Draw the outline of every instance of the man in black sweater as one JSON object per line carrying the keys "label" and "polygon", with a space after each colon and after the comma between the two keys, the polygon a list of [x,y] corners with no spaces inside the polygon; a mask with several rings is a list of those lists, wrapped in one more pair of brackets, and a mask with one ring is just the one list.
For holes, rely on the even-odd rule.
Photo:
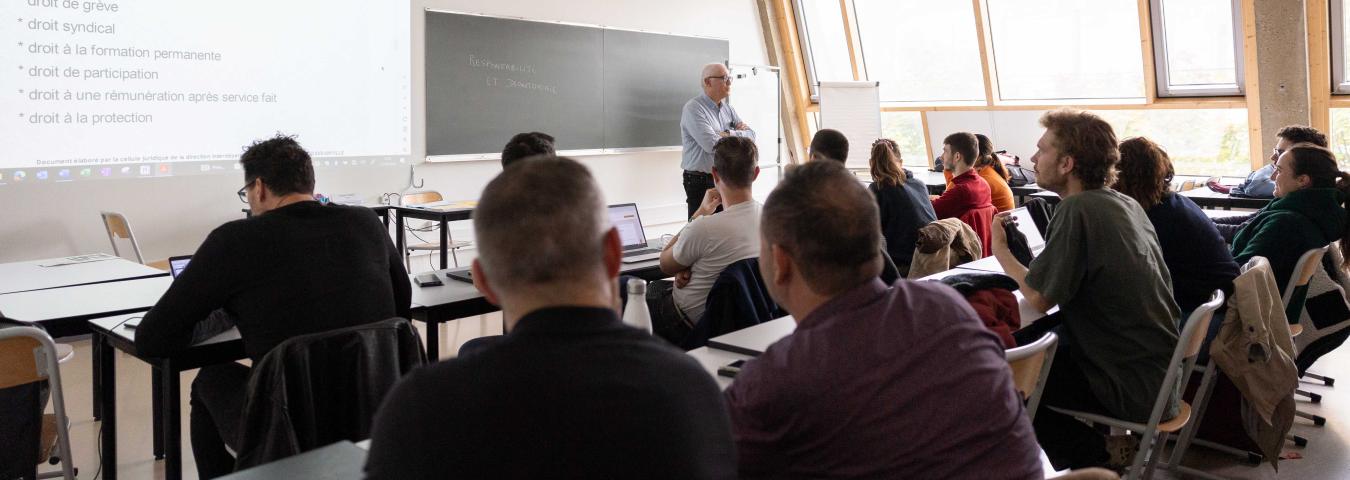
{"label": "man in black sweater", "polygon": [[[384,227],[370,209],[321,204],[313,199],[314,173],[309,155],[290,137],[281,136],[253,144],[240,158],[247,183],[238,193],[250,206],[253,217],[229,222],[211,232],[194,255],[190,263],[155,306],[145,316],[136,332],[136,348],[146,356],[168,356],[187,347],[201,334],[206,319],[232,318],[238,326],[248,356],[256,363],[276,345],[292,337],[409,315],[411,288],[400,255]],[[232,472],[235,461],[224,445],[237,446],[238,425],[247,396],[249,368],[236,363],[203,367],[192,384],[190,424],[193,450],[200,478],[211,478]]]}
{"label": "man in black sweater", "polygon": [[692,358],[643,331],[623,325],[617,313],[617,277],[621,262],[621,243],[617,230],[609,224],[599,190],[587,168],[570,159],[536,157],[511,164],[485,188],[473,217],[479,255],[472,266],[475,283],[489,301],[501,306],[508,333],[495,343],[462,357],[422,368],[405,377],[385,399],[375,419],[366,471],[369,479],[512,478],[671,478],[692,479],[735,478],[736,467],[728,417],[714,381]]}

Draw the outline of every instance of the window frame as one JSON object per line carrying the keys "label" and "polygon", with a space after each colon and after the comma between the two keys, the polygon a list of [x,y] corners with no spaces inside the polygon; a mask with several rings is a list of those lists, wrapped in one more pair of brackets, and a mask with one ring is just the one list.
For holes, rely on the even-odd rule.
{"label": "window frame", "polygon": [[1245,96],[1245,55],[1243,42],[1241,0],[1230,0],[1233,24],[1232,38],[1234,43],[1234,69],[1235,79],[1233,85],[1214,84],[1190,86],[1186,85],[1173,86],[1170,81],[1167,45],[1166,25],[1162,4],[1163,0],[1150,0],[1150,22],[1157,89],[1156,96],[1164,98],[1193,97],[1234,96]]}
{"label": "window frame", "polygon": [[1332,94],[1350,94],[1350,77],[1346,73],[1347,63],[1345,57],[1346,26],[1343,16],[1345,6],[1343,0],[1329,0],[1329,4],[1331,68]]}

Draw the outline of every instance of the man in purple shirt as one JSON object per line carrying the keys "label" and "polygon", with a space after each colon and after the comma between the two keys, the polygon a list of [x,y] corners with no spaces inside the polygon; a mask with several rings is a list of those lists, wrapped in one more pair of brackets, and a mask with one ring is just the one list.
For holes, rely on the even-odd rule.
{"label": "man in purple shirt", "polygon": [[873,198],[841,164],[835,162],[810,162],[790,170],[763,206],[760,267],[771,296],[798,320],[797,330],[748,363],[726,393],[743,478],[957,478],[1042,479],[1038,448],[997,336],[986,330],[972,309],[955,290],[935,282],[900,281],[890,287],[877,278],[881,270],[879,217]]}

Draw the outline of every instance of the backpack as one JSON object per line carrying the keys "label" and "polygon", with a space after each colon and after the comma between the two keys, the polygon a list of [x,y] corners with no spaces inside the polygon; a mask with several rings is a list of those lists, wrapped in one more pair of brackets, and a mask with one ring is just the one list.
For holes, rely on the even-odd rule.
{"label": "backpack", "polygon": [[[1022,167],[1020,164],[1020,157],[1007,154],[1006,151],[1000,151],[995,153],[1003,163],[1010,175],[1008,182],[1009,187],[1019,187],[1036,183],[1036,175],[1033,169]],[[1006,159],[1011,158],[1011,163]]]}

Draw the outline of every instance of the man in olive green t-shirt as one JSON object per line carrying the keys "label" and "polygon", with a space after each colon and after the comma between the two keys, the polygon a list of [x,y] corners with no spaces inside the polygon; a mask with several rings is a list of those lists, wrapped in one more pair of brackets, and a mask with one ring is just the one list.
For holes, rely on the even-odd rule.
{"label": "man in olive green t-shirt", "polygon": [[[1039,122],[1047,129],[1033,158],[1039,185],[1063,197],[1047,229],[1046,247],[1028,267],[1023,267],[1009,251],[1001,221],[1008,216],[1001,213],[993,229],[993,251],[1006,273],[1017,281],[1025,297],[1037,310],[1046,311],[1058,304],[1060,312],[1020,332],[1019,339],[1054,329],[1061,338],[1034,423],[1037,437],[1056,468],[1129,465],[1129,450],[1110,445],[1100,433],[1068,416],[1044,408],[1050,406],[1099,413],[1132,421],[1147,422],[1178,338],[1179,309],[1172,296],[1170,278],[1152,224],[1140,206],[1129,197],[1104,187],[1113,181],[1119,154],[1111,126],[1092,113],[1061,110],[1045,114]],[[1174,399],[1163,416],[1165,420],[1177,415],[1178,407]],[[1132,438],[1121,438],[1120,446],[1136,443]],[[1060,321],[1058,325],[1040,323]]]}

